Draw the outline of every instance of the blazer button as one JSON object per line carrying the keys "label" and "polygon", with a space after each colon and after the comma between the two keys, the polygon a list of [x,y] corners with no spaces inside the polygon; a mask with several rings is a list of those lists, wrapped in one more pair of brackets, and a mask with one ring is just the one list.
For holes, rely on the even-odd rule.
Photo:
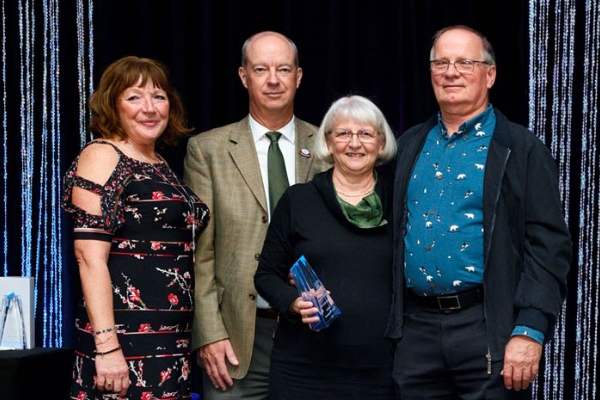
{"label": "blazer button", "polygon": [[256,258],[254,259],[258,261],[260,256],[260,255],[258,252],[254,257]]}
{"label": "blazer button", "polygon": [[256,296],[253,294],[249,294],[249,296],[250,300],[254,301],[256,300]]}
{"label": "blazer button", "polygon": [[264,223],[268,223],[268,217],[265,215],[263,215],[262,218],[262,222]]}

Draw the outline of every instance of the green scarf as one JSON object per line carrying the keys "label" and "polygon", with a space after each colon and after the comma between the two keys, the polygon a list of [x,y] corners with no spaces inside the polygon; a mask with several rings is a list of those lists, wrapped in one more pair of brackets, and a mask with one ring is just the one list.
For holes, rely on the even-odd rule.
{"label": "green scarf", "polygon": [[342,200],[336,193],[336,196],[343,212],[347,220],[354,225],[360,228],[366,229],[379,227],[387,224],[387,221],[383,218],[383,214],[381,201],[377,193],[374,191],[365,197],[355,206]]}

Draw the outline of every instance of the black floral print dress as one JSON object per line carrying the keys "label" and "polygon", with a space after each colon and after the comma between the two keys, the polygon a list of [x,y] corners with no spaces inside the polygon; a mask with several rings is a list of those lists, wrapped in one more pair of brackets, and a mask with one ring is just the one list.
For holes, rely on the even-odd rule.
{"label": "black floral print dress", "polygon": [[[150,164],[130,158],[113,145],[121,157],[113,173],[103,186],[77,176],[78,157],[64,177],[63,209],[73,215],[75,239],[107,240],[111,242],[108,266],[112,282],[114,314],[118,338],[129,367],[131,384],[127,396],[128,400],[173,399],[191,398],[190,354],[191,328],[194,304],[193,243],[210,218],[208,207],[186,186],[180,182],[165,162]],[[77,311],[75,354],[71,399],[103,399],[118,398],[117,394],[100,393],[95,386],[96,378],[93,329],[90,325],[83,299]],[[92,215],[72,204],[71,196],[74,185],[100,195],[102,216]],[[89,143],[104,143],[112,146],[109,142],[97,141]]]}

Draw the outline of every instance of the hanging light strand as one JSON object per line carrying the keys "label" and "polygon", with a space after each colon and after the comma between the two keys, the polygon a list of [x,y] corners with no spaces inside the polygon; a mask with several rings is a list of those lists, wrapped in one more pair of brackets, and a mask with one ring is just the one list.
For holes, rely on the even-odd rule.
{"label": "hanging light strand", "polygon": [[[49,57],[48,53],[51,36],[49,25],[50,14],[47,0],[43,0],[43,53],[42,86],[41,101],[42,116],[41,121],[41,134],[38,140],[40,142],[39,149],[40,166],[39,171],[39,190],[37,211],[39,215],[36,220],[38,224],[36,246],[35,276],[36,288],[41,284],[43,293],[48,294],[38,299],[36,290],[35,305],[41,300],[43,313],[42,318],[43,327],[47,326],[53,312],[51,303],[48,299],[51,295],[52,284],[51,279],[53,273],[48,262],[47,253],[42,246],[47,242],[49,231],[52,227],[48,223],[47,215],[48,197],[48,185],[50,181],[48,175],[48,139],[51,132],[49,126],[49,110],[52,106],[48,99],[49,87],[49,82],[52,78],[52,72],[49,73],[47,66]],[[47,329],[42,329],[43,335],[42,340],[45,344]],[[49,268],[42,268],[45,264]]]}
{"label": "hanging light strand", "polygon": [[47,329],[51,334],[47,341],[49,346],[62,346],[62,332],[63,314],[62,310],[63,288],[62,273],[64,264],[62,257],[62,225],[59,211],[62,191],[61,148],[61,131],[60,88],[59,81],[60,63],[59,28],[60,14],[59,9],[60,1],[52,2],[55,7],[53,15],[53,41],[51,63],[51,69],[53,76],[52,85],[55,89],[51,91],[53,108],[51,112],[52,130],[52,140],[51,147],[52,163],[51,180],[52,184],[51,191],[51,206],[50,211],[53,237],[51,239],[52,258],[51,269],[54,273],[52,278],[53,288],[52,308],[53,312],[53,325],[56,325],[55,329]]}
{"label": "hanging light strand", "polygon": [[[552,126],[551,151],[558,162],[559,180],[559,186],[565,217],[568,224],[570,211],[570,185],[572,150],[571,135],[573,128],[572,124],[573,106],[572,94],[575,58],[573,53],[575,37],[575,16],[576,8],[573,0],[565,0],[555,2],[554,63],[553,89]],[[545,358],[552,360],[549,377],[552,382],[552,395],[559,399],[563,399],[564,395],[566,330],[566,311],[567,303],[565,302],[558,317],[555,330],[555,338],[545,349]]]}
{"label": "hanging light strand", "polygon": [[38,256],[36,260],[36,278],[41,279],[45,296],[41,299],[43,312],[42,321],[44,327],[42,341],[44,345],[50,347],[59,346],[62,342],[62,306],[61,299],[63,299],[61,237],[62,231],[60,217],[60,184],[61,180],[60,161],[60,97],[59,74],[60,70],[59,59],[59,3],[51,0],[45,0],[43,4],[44,12],[44,53],[42,127],[41,152],[42,164],[40,171],[40,201],[38,207],[39,218],[38,241]]}
{"label": "hanging light strand", "polygon": [[548,31],[548,20],[549,0],[541,0],[539,1],[531,0],[529,4],[529,21],[530,43],[529,72],[530,83],[529,92],[529,129],[544,140],[546,120],[546,90],[548,78],[547,77],[547,52],[549,32]]}
{"label": "hanging light strand", "polygon": [[3,269],[3,276],[8,276],[8,219],[9,217],[7,208],[8,200],[8,159],[7,155],[8,137],[8,128],[7,99],[6,71],[7,65],[6,36],[6,20],[5,1],[3,0],[1,13],[2,21],[2,70],[3,102],[3,150],[2,154],[3,176],[3,191],[2,195],[3,201]]}
{"label": "hanging light strand", "polygon": [[[93,80],[94,72],[94,47],[93,10],[93,0],[88,0],[88,37],[87,41],[88,45],[88,54],[89,74],[88,81],[89,83],[88,88],[90,97],[94,90],[94,84]],[[86,129],[84,130],[85,134],[86,141],[91,139],[86,126]],[[91,110],[88,109],[88,122],[91,117]],[[82,132],[81,135],[84,135]]]}
{"label": "hanging light strand", "polygon": [[[87,89],[85,85],[87,77],[86,76],[86,55],[85,24],[80,22],[77,26],[77,58],[78,80],[79,104],[79,120],[80,148],[86,143],[85,138],[81,133],[86,131],[87,96]],[[85,21],[84,13],[85,13],[83,0],[77,0],[76,6],[77,18],[78,21]]]}
{"label": "hanging light strand", "polygon": [[33,215],[32,211],[33,197],[33,161],[35,157],[34,146],[34,115],[35,101],[33,90],[35,86],[34,63],[34,55],[33,51],[35,35],[35,15],[28,1],[20,0],[18,5],[19,13],[20,73],[20,117],[21,123],[20,127],[21,139],[21,196],[22,200],[21,231],[22,236],[21,249],[21,276],[31,276],[31,257],[33,252],[32,227]]}
{"label": "hanging light strand", "polygon": [[[549,0],[543,0],[537,1],[531,0],[529,3],[529,33],[530,37],[529,68],[529,128],[533,132],[545,142],[546,110],[546,90],[548,83],[547,73],[548,69],[547,54],[549,35]],[[552,394],[551,388],[553,383],[551,379],[553,365],[552,360],[548,360],[544,366],[544,378],[542,392],[546,396],[546,393]],[[539,393],[537,380],[534,384],[534,393]],[[550,400],[552,397],[545,397]]]}

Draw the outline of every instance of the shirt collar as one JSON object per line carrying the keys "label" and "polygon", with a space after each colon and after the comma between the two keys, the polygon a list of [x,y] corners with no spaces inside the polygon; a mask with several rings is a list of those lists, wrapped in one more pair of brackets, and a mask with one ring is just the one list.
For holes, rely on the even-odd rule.
{"label": "shirt collar", "polygon": [[[271,130],[263,126],[254,119],[250,113],[249,116],[249,122],[253,137],[255,143],[259,141],[266,133],[271,131]],[[295,124],[294,122],[295,118],[293,115],[291,119],[286,125],[276,131],[281,133],[286,139],[292,143],[295,143]]]}
{"label": "shirt collar", "polygon": [[[460,135],[473,130],[478,131],[482,130],[491,124],[495,122],[495,116],[493,112],[493,107],[490,103],[487,108],[481,113],[475,117],[461,124],[457,133],[459,135]],[[438,124],[440,128],[440,136],[447,136],[447,130],[441,116],[441,112],[438,112],[437,119],[438,117]]]}

